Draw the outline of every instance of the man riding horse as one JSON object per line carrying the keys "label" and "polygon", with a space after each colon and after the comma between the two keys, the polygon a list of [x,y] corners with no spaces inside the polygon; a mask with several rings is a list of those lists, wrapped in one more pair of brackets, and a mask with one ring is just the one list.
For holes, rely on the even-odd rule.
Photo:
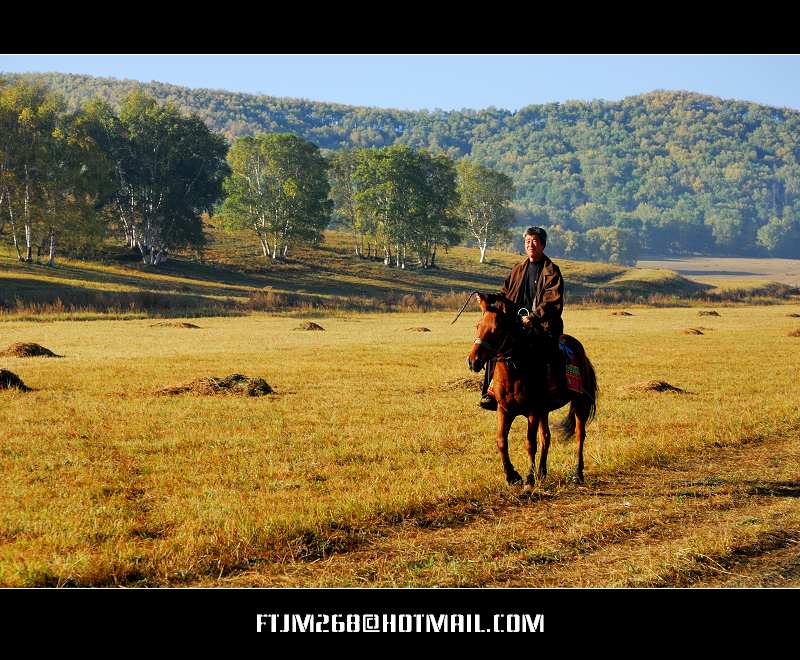
{"label": "man riding horse", "polygon": [[[562,319],[564,284],[559,268],[544,253],[547,237],[546,231],[539,227],[530,227],[522,234],[527,258],[513,267],[499,293],[512,301],[520,308],[524,308],[530,312],[521,320],[539,357],[546,370],[548,391],[553,392],[558,388],[557,370],[560,364],[558,340],[563,333],[563,323]],[[487,361],[480,407],[490,410],[497,410],[497,404],[490,387],[496,360]]]}

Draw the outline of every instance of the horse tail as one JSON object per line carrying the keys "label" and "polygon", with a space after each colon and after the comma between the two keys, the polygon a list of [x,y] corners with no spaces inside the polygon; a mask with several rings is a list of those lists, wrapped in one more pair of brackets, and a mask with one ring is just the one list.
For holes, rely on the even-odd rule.
{"label": "horse tail", "polygon": [[588,401],[588,415],[586,421],[587,424],[593,420],[596,414],[597,400],[599,389],[595,370],[590,360],[584,353],[584,360],[581,366],[583,388]]}
{"label": "horse tail", "polygon": [[569,410],[560,426],[562,434],[565,439],[574,436],[576,428],[576,417],[578,406],[587,409],[587,417],[585,421],[587,424],[594,419],[599,389],[595,370],[582,345],[578,340],[566,334],[564,340],[572,351],[577,355],[581,373],[583,393],[576,399],[571,401]]}
{"label": "horse tail", "polygon": [[561,439],[566,440],[572,437],[575,433],[575,422],[576,418],[575,411],[575,404],[574,401],[570,403],[569,411],[560,424]]}

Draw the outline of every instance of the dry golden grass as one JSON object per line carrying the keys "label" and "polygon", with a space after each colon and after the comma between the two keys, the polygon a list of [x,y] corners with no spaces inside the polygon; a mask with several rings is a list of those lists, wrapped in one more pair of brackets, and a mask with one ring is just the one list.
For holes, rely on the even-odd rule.
{"label": "dry golden grass", "polygon": [[[0,392],[0,459],[5,493],[0,502],[0,583],[7,585],[205,584],[268,567],[278,574],[292,563],[358,547],[407,524],[435,525],[520,500],[505,484],[494,444],[495,415],[480,410],[464,364],[478,315],[471,309],[453,326],[451,313],[316,316],[327,332],[293,332],[297,319],[257,315],[233,318],[203,318],[202,327],[185,333],[149,327],[150,320],[36,323],[10,320],[0,326],[0,343],[27,341],[57,347],[67,357],[58,361],[4,358],[0,365],[18,374],[35,392]],[[716,446],[735,447],[754,440],[794,433],[800,428],[795,379],[800,363],[785,307],[730,308],[712,321],[714,332],[699,342],[678,332],[696,317],[696,309],[640,309],[623,321],[603,309],[567,309],[565,327],[582,341],[597,370],[602,393],[596,422],[590,425],[585,453],[588,485],[613,475],[662,466]],[[280,395],[264,397],[164,397],[142,394],[175,382],[229,372],[264,378]],[[531,502],[571,491],[565,484],[574,462],[574,445],[557,443],[551,448],[548,480]],[[692,393],[682,397],[656,391],[634,395],[619,393],[624,384],[646,380],[664,380]],[[512,461],[525,468],[523,420],[512,428]],[[445,584],[440,572],[417,572],[402,584]],[[458,563],[449,567],[455,584],[482,583]],[[495,538],[511,544],[514,537],[499,527]],[[409,333],[406,329],[424,323],[431,333]]]}

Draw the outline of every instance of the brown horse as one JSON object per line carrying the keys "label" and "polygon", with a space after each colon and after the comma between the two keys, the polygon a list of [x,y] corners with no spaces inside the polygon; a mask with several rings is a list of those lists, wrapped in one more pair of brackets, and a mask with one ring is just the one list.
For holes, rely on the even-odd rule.
{"label": "brown horse", "polygon": [[[578,393],[562,386],[555,395],[548,393],[543,369],[537,368],[535,355],[516,315],[516,305],[500,294],[477,294],[483,315],[477,325],[477,337],[468,358],[468,367],[478,373],[490,358],[497,360],[493,375],[493,391],[498,402],[496,443],[501,456],[506,479],[509,484],[522,483],[522,478],[512,465],[508,452],[508,434],[513,421],[519,414],[528,418],[526,448],[531,461],[526,483],[533,486],[536,479],[543,480],[547,473],[547,457],[550,441],[548,413],[570,402],[570,408],[563,425],[566,437],[577,435],[577,463],[573,476],[574,483],[583,483],[583,450],[586,424],[594,417],[596,408],[597,386],[595,371],[580,342],[569,335],[563,335],[562,340],[576,356],[580,370],[583,391]],[[536,437],[541,426],[539,468],[535,471]]]}

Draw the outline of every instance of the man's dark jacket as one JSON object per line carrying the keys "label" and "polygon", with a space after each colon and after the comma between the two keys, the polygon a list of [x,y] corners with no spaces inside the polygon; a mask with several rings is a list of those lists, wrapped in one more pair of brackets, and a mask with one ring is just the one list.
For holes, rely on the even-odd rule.
{"label": "man's dark jacket", "polygon": [[[537,280],[533,304],[533,309],[529,311],[534,317],[534,327],[554,338],[558,338],[563,332],[563,324],[562,320],[564,285],[560,270],[545,254],[542,258],[541,271]],[[515,265],[505,281],[500,293],[514,302],[520,307],[523,303],[528,266],[530,262],[527,257],[525,260]]]}

